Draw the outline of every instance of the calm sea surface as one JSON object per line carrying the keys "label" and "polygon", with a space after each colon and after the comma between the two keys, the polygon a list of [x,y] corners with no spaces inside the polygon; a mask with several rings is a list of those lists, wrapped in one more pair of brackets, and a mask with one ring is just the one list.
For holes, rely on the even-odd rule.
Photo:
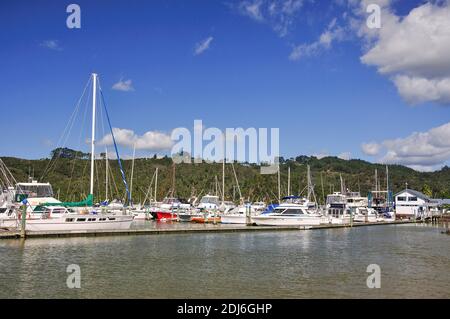
{"label": "calm sea surface", "polygon": [[[344,298],[450,298],[450,236],[441,233],[442,227],[409,224],[405,225],[358,227],[351,229],[337,229],[255,233],[189,234],[92,238],[38,239],[0,241],[0,298]],[[69,289],[66,284],[67,274],[66,269],[69,264],[79,264],[81,272],[81,289]],[[368,264],[378,264],[381,269],[381,289],[367,289],[366,280],[369,275],[366,271]],[[150,223],[144,223],[136,227],[156,227]]]}

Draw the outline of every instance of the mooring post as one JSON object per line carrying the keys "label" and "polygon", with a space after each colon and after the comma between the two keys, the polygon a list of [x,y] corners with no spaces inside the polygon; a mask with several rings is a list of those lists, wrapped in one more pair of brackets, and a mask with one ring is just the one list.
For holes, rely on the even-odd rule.
{"label": "mooring post", "polygon": [[22,206],[21,223],[21,228],[20,237],[22,238],[26,238],[26,215],[27,207],[25,204]]}
{"label": "mooring post", "polygon": [[354,226],[353,225],[353,212],[350,208],[350,227]]}
{"label": "mooring post", "polygon": [[251,208],[250,204],[246,204],[246,224],[247,226],[251,226],[252,225],[251,220]]}

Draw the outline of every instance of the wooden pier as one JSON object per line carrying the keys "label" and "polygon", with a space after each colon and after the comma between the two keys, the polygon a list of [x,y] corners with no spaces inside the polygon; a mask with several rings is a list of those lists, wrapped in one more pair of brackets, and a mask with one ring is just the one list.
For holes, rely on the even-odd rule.
{"label": "wooden pier", "polygon": [[[28,230],[26,233],[26,238],[56,238],[79,237],[93,237],[116,236],[145,235],[180,234],[207,233],[220,233],[243,232],[262,232],[285,231],[313,230],[346,228],[370,226],[405,224],[415,223],[415,221],[400,221],[385,222],[359,223],[336,225],[302,226],[291,226],[287,227],[281,226],[255,226],[214,224],[202,225],[205,227],[186,227],[151,229],[106,230],[72,231],[33,232]],[[21,231],[0,231],[0,239],[17,239],[21,238]]]}

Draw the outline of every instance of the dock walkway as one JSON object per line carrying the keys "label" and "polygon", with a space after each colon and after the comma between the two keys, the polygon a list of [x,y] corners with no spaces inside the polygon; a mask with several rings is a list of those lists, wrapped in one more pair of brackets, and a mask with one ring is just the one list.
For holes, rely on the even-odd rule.
{"label": "dock walkway", "polygon": [[[78,231],[63,231],[41,232],[36,232],[28,231],[25,238],[53,238],[76,237],[90,237],[113,236],[146,235],[176,234],[199,233],[218,233],[241,232],[256,232],[279,231],[289,231],[310,230],[329,229],[355,227],[371,226],[390,225],[415,223],[415,221],[402,221],[387,222],[361,223],[355,223],[352,225],[347,224],[343,225],[324,225],[304,227],[302,226],[291,226],[287,227],[281,226],[255,226],[220,224],[215,225],[211,224],[197,225],[200,227],[177,227],[149,228],[121,230],[100,230]],[[0,239],[20,239],[20,231],[0,231]]]}

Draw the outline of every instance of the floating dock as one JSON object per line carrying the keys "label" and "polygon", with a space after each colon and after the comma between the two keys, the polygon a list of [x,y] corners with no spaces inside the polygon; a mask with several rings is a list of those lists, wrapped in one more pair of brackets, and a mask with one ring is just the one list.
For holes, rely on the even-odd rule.
{"label": "floating dock", "polygon": [[[200,227],[184,227],[179,223],[178,227],[170,228],[170,223],[166,224],[169,227],[133,229],[133,228],[126,230],[99,230],[77,231],[56,231],[38,232],[26,231],[26,238],[55,238],[78,237],[93,237],[116,236],[147,235],[176,234],[207,233],[253,232],[293,231],[346,228],[372,226],[391,225],[417,223],[414,221],[400,221],[382,222],[359,223],[336,225],[302,226],[253,226],[241,225],[219,224],[211,224],[197,225]],[[0,239],[17,239],[21,238],[20,231],[0,231]]]}

